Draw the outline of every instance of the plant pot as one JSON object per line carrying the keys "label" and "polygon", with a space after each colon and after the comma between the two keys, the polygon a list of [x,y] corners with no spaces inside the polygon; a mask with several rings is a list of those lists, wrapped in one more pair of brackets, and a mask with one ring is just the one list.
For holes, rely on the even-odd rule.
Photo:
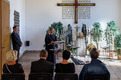
{"label": "plant pot", "polygon": [[118,57],[118,60],[121,60],[121,55],[116,56]]}
{"label": "plant pot", "polygon": [[98,50],[99,56],[100,54],[100,52],[102,51]]}
{"label": "plant pot", "polygon": [[110,52],[110,57],[114,57],[114,54],[116,53]]}

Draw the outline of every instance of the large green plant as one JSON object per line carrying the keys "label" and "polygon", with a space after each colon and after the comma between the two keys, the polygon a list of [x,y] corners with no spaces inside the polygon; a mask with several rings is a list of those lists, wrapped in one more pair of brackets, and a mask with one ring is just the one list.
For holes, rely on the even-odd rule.
{"label": "large green plant", "polygon": [[[61,37],[60,37],[63,32],[63,24],[60,22],[56,22],[58,23],[54,22],[52,25],[51,23],[51,27],[55,28],[54,29],[54,33],[57,37],[58,40],[61,40]],[[49,34],[49,28],[46,32],[46,34]]]}
{"label": "large green plant", "polygon": [[101,25],[99,22],[95,22],[93,25],[93,29],[91,31],[92,37],[94,42],[96,42],[97,46],[98,49],[98,42],[101,40],[103,31],[102,32]]}
{"label": "large green plant", "polygon": [[113,37],[115,37],[118,33],[119,35],[119,28],[115,22],[114,21],[110,21],[110,22],[106,24],[108,25],[105,31],[105,36],[107,43],[108,44],[113,43],[112,40],[113,42]]}
{"label": "large green plant", "polygon": [[116,36],[114,40],[114,44],[115,50],[116,50],[118,55],[121,55],[120,49],[121,47],[121,34],[120,34],[116,35]]}

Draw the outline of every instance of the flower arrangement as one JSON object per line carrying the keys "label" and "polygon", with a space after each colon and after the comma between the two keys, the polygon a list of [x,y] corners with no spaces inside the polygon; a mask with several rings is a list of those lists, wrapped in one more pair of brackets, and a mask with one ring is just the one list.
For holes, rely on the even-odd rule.
{"label": "flower arrangement", "polygon": [[79,39],[84,39],[84,36],[82,32],[79,32],[79,35],[76,37]]}
{"label": "flower arrangement", "polygon": [[96,48],[96,46],[95,45],[91,43],[91,45],[90,43],[87,47],[87,50],[90,51],[94,48]]}

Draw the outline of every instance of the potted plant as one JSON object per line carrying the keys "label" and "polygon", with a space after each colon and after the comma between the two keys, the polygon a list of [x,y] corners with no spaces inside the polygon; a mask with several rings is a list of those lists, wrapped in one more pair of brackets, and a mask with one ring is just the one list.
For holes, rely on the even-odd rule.
{"label": "potted plant", "polygon": [[109,45],[109,50],[110,56],[111,58],[111,49],[110,45],[113,45],[115,36],[118,34],[119,34],[119,28],[115,22],[116,21],[109,21],[111,22],[107,23],[107,27],[105,31],[105,37],[107,44],[108,47]]}
{"label": "potted plant", "polygon": [[117,53],[118,59],[121,60],[121,34],[120,34],[116,35],[116,36],[114,40],[114,46]]}
{"label": "potted plant", "polygon": [[97,48],[98,49],[99,49],[98,46],[99,43],[97,43],[101,40],[103,31],[102,32],[101,25],[99,22],[95,22],[93,25],[93,29],[91,31],[91,35],[93,39],[94,42],[96,42]]}

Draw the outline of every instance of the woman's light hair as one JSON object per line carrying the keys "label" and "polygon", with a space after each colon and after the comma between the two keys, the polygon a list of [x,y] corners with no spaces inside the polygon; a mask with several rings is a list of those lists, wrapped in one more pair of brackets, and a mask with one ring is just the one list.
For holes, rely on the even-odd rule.
{"label": "woman's light hair", "polygon": [[16,61],[18,52],[15,50],[11,50],[7,52],[6,57],[7,61],[10,62]]}

